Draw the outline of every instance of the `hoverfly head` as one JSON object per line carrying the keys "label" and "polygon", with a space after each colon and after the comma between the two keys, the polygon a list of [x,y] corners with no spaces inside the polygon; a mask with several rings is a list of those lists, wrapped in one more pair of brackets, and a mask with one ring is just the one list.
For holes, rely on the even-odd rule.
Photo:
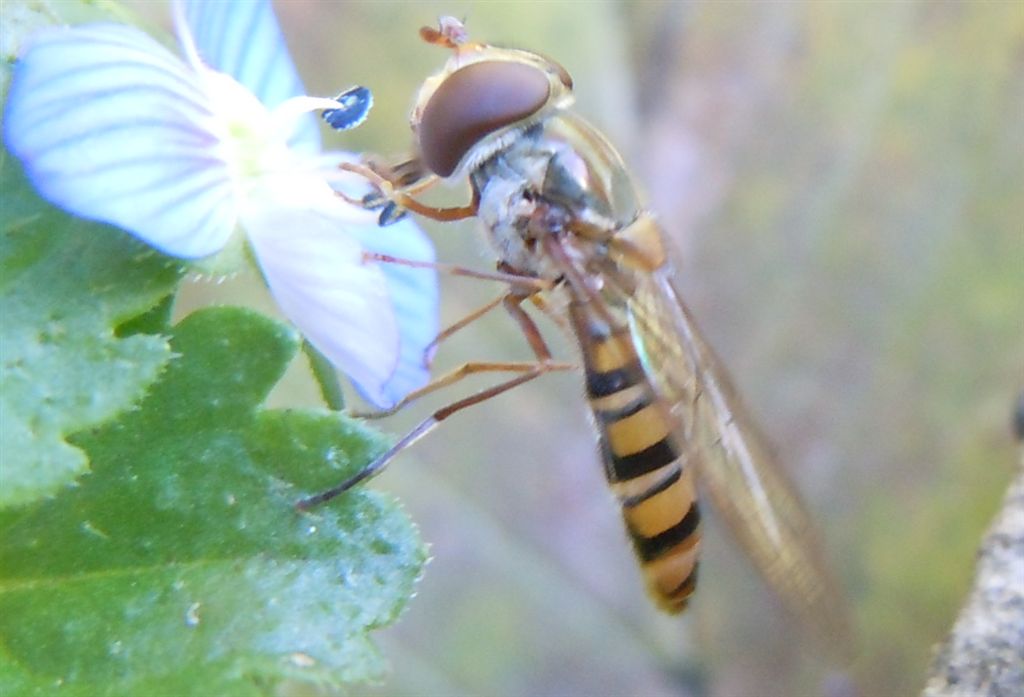
{"label": "hoverfly head", "polygon": [[421,36],[430,43],[454,49],[454,54],[439,73],[428,78],[420,90],[410,120],[423,161],[431,171],[441,177],[449,177],[461,170],[479,163],[506,143],[505,136],[522,131],[555,109],[566,108],[572,101],[572,81],[567,71],[559,64],[536,53],[467,41],[464,24],[452,17],[442,17],[438,29],[421,28]]}

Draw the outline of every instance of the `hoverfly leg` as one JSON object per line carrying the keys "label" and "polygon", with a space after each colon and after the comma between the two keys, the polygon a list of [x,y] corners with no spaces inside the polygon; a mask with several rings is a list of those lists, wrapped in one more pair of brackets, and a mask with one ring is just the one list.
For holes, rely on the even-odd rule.
{"label": "hoverfly leg", "polygon": [[471,375],[487,372],[516,372],[520,373],[564,371],[576,369],[575,364],[553,362],[551,353],[532,318],[522,309],[521,303],[525,298],[535,296],[536,290],[525,294],[510,291],[478,309],[441,333],[435,343],[467,325],[500,303],[516,321],[536,358],[536,361],[522,362],[467,362],[409,394],[390,409],[372,412],[354,413],[356,417],[369,419],[380,418],[392,415],[411,403],[437,390],[454,384]]}
{"label": "hoverfly leg", "polygon": [[522,290],[525,295],[551,289],[555,283],[537,277],[513,273],[482,271],[465,267],[438,262],[415,260],[372,252],[363,252],[364,260],[408,266],[414,268],[427,268],[451,275],[468,277],[505,283]]}
{"label": "hoverfly leg", "polygon": [[405,218],[407,214],[407,210],[399,206],[393,201],[389,201],[383,207],[378,217],[378,227],[387,227]]}
{"label": "hoverfly leg", "polygon": [[399,162],[391,164],[371,155],[364,158],[363,162],[369,168],[390,182],[396,187],[410,194],[415,194],[425,190],[437,184],[440,180],[438,176],[429,171],[418,157],[412,157]]}
{"label": "hoverfly leg", "polygon": [[336,486],[312,496],[301,499],[295,503],[296,508],[302,511],[307,511],[316,506],[327,502],[344,493],[358,484],[383,470],[396,455],[431,430],[436,424],[431,417],[424,421],[383,454],[357,473]]}
{"label": "hoverfly leg", "polygon": [[428,219],[440,222],[451,222],[476,217],[478,209],[478,203],[475,199],[465,206],[447,207],[435,207],[424,204],[401,191],[392,193],[393,201],[404,209],[412,211]]}
{"label": "hoverfly leg", "polygon": [[424,366],[429,367],[433,361],[433,356],[440,344],[462,329],[486,314],[503,302],[508,294],[507,290],[493,300],[479,307],[444,329],[429,343],[424,351],[423,358]]}
{"label": "hoverfly leg", "polygon": [[517,295],[509,292],[502,301],[503,306],[510,315],[516,322],[537,359],[541,363],[550,363],[552,359],[550,351],[543,339],[539,329],[531,317],[526,313],[521,304],[527,297],[531,297],[534,293],[527,295]]}
{"label": "hoverfly leg", "polygon": [[574,370],[576,366],[570,363],[519,361],[511,362],[466,362],[440,377],[436,378],[426,385],[410,393],[392,407],[388,409],[366,412],[351,412],[352,417],[366,419],[377,419],[391,416],[415,401],[438,390],[454,384],[472,375],[491,372],[529,373],[534,371],[549,372]]}
{"label": "hoverfly leg", "polygon": [[399,206],[375,187],[373,189],[361,197],[354,197],[341,190],[334,190],[334,194],[350,205],[369,211],[378,211],[378,227],[387,227],[399,221],[405,217],[407,211]]}
{"label": "hoverfly leg", "polygon": [[507,381],[498,384],[450,404],[436,411],[408,433],[387,451],[373,461],[362,470],[337,486],[312,496],[299,500],[295,505],[300,510],[307,510],[333,499],[360,483],[382,471],[399,453],[432,431],[444,420],[462,410],[480,403],[532,380],[556,368],[551,367],[558,364],[534,364],[533,369]]}
{"label": "hoverfly leg", "polygon": [[[430,188],[440,180],[434,174],[425,174],[418,160],[410,160],[388,168],[369,162],[368,166],[400,190],[404,196],[410,196]],[[371,210],[380,210],[378,222],[379,227],[387,227],[405,218],[409,211],[376,187],[363,198],[363,205]]]}
{"label": "hoverfly leg", "polygon": [[354,197],[343,191],[335,189],[334,194],[350,205],[367,210],[375,210],[382,207],[384,200],[378,192],[372,191],[361,197]]}
{"label": "hoverfly leg", "polygon": [[[403,197],[411,196],[426,190],[437,184],[441,180],[435,175],[425,171],[421,162],[417,159],[413,159],[391,166],[381,165],[372,161],[367,162],[368,167],[379,174],[402,192]],[[393,224],[404,218],[408,212],[407,208],[402,206],[396,201],[390,198],[378,188],[374,186],[374,191],[367,196],[374,196],[376,205],[374,209],[380,209],[378,223],[379,227],[385,227]]]}
{"label": "hoverfly leg", "polygon": [[554,282],[518,273],[506,266],[500,266],[496,272],[481,271],[455,265],[406,259],[377,253],[367,252],[363,254],[366,260],[409,266],[415,268],[430,268],[441,273],[506,283],[516,290],[506,291],[493,300],[486,303],[443,330],[430,342],[424,351],[424,366],[429,367],[432,361],[432,355],[440,343],[503,303],[508,296],[513,294],[520,298],[529,297],[537,307],[558,323],[560,319],[541,299],[538,292],[548,290],[554,287]]}
{"label": "hoverfly leg", "polygon": [[[392,409],[380,414],[384,416],[394,412],[426,394],[455,383],[470,375],[485,372],[517,372],[521,374],[447,405],[437,410],[408,433],[393,446],[359,472],[335,487],[298,501],[295,506],[301,510],[306,510],[335,498],[360,483],[382,471],[396,455],[432,431],[443,421],[458,412],[504,393],[549,372],[576,369],[573,364],[553,362],[549,350],[532,318],[521,308],[521,302],[537,293],[539,289],[505,293],[494,305],[502,304],[519,326],[536,358],[537,362],[513,362],[467,363],[410,394]],[[529,278],[508,273],[515,279]]]}
{"label": "hoverfly leg", "polygon": [[432,220],[443,222],[450,222],[477,216],[478,202],[476,194],[467,206],[447,207],[435,207],[422,203],[414,198],[412,194],[422,192],[440,180],[436,176],[408,187],[396,188],[394,183],[367,165],[355,163],[340,163],[339,169],[361,175],[377,188],[386,199],[395,203],[398,207],[412,211]]}

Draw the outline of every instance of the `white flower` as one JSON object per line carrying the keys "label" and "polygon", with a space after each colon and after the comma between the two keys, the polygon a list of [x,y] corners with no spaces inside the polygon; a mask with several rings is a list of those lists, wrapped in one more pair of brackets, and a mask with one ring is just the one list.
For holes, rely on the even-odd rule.
{"label": "white flower", "polygon": [[99,24],[45,30],[32,37],[15,69],[4,114],[4,139],[44,198],[76,215],[113,224],[169,255],[192,260],[202,268],[224,268],[247,244],[280,308],[316,348],[351,378],[365,396],[379,406],[389,406],[428,379],[422,352],[437,333],[437,283],[433,271],[365,262],[363,250],[419,261],[433,261],[433,248],[411,221],[380,229],[373,214],[342,201],[332,188],[346,184],[336,167],[346,153],[322,153],[314,111],[343,106],[332,100],[305,96],[268,1],[242,3],[194,2],[175,6],[179,38],[186,60],[182,61],[145,33],[125,25]]}

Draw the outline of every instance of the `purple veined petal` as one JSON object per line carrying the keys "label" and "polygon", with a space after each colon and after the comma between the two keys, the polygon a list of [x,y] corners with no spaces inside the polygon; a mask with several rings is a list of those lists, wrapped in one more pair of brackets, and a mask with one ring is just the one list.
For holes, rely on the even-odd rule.
{"label": "purple veined petal", "polygon": [[270,291],[283,312],[311,343],[336,367],[347,375],[367,399],[379,406],[387,404],[384,386],[393,376],[398,359],[398,331],[385,276],[378,265],[364,262],[362,249],[357,240],[345,231],[350,222],[343,203],[333,206],[281,205],[288,200],[266,196],[253,199],[243,215],[243,224]]}
{"label": "purple veined petal", "polygon": [[218,139],[213,118],[194,71],[143,32],[123,25],[99,24],[46,30],[35,36],[16,65],[4,114],[4,143],[21,160],[32,182],[46,199],[76,215],[117,225],[164,252],[178,257],[198,258],[221,250],[236,227],[237,213],[228,166],[217,154]]}
{"label": "purple veined petal", "polygon": [[[305,94],[303,85],[293,63],[269,0],[246,0],[239,2],[208,0],[185,0],[185,18],[200,56],[208,67],[231,76],[248,89],[266,106],[272,109],[287,99]],[[303,152],[313,153],[320,149],[320,136],[315,116],[310,113],[298,120],[288,140],[290,146]]]}
{"label": "purple veined petal", "polygon": [[[380,263],[379,267],[386,277],[392,305],[398,324],[400,353],[397,367],[393,375],[382,387],[383,401],[375,400],[380,405],[390,407],[410,392],[426,384],[430,376],[425,360],[425,351],[439,333],[439,294],[437,274],[433,269],[414,268],[391,263]],[[409,260],[431,262],[435,260],[434,248],[429,238],[412,220],[407,219],[384,228],[364,225],[350,225],[348,231],[369,251]]]}
{"label": "purple veined petal", "polygon": [[[425,364],[425,351],[439,332],[439,291],[436,271],[432,269],[419,269],[392,263],[379,263],[387,279],[400,334],[400,349],[399,362],[394,375],[383,387],[384,406],[391,406],[413,390],[423,386],[429,379],[429,371]],[[347,233],[355,237],[367,251],[419,262],[434,262],[435,254],[432,242],[412,219],[407,219],[386,227],[376,225],[377,216],[366,211],[353,212],[351,221],[347,226]],[[328,151],[319,156],[319,172],[330,172],[330,186],[358,199],[369,190],[366,181],[360,176],[337,170],[337,162],[354,161],[354,156],[346,152]]]}

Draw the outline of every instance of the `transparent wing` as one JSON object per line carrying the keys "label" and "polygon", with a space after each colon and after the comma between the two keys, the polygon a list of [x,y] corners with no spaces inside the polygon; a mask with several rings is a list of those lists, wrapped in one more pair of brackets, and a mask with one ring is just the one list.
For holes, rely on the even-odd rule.
{"label": "transparent wing", "polygon": [[[695,456],[702,488],[763,577],[801,619],[844,653],[850,636],[846,605],[837,582],[826,564],[819,534],[796,490],[777,463],[767,442],[748,416],[732,384],[708,343],[704,340],[673,283],[670,263],[655,272],[630,274],[625,284],[630,291],[622,293],[633,333],[638,340],[649,375],[673,406],[680,437]],[[614,292],[615,282],[605,292]]]}

